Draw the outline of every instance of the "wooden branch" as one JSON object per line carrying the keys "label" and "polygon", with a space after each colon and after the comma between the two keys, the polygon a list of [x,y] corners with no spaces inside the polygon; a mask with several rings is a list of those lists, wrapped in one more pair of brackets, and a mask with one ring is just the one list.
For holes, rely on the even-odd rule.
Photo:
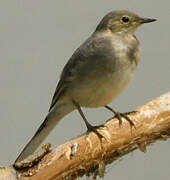
{"label": "wooden branch", "polygon": [[[124,120],[122,125],[123,126],[119,127],[119,123],[117,119],[113,119],[105,123],[104,126],[98,129],[98,132],[104,136],[105,138],[100,139],[95,133],[91,132],[88,136],[82,135],[54,149],[46,155],[35,165],[33,167],[19,170],[15,170],[21,178],[22,176],[24,180],[43,180],[41,179],[50,180],[67,180],[65,179],[72,180],[84,175],[93,175],[94,177],[98,175],[101,177],[104,176],[104,171],[105,165],[113,162],[113,161],[118,159],[122,156],[138,148],[142,151],[146,153],[146,146],[158,140],[165,140],[170,137],[170,92],[136,109],[137,113],[132,113],[128,115],[133,121],[135,123],[136,129],[131,129],[128,122]],[[0,180],[2,179],[0,174]]]}

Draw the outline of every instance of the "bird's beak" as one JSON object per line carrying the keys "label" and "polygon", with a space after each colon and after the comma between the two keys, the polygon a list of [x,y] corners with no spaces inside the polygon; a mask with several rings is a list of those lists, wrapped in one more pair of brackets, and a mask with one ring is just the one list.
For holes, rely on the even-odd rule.
{"label": "bird's beak", "polygon": [[146,18],[140,18],[139,21],[141,24],[146,23],[150,23],[156,21],[156,19]]}

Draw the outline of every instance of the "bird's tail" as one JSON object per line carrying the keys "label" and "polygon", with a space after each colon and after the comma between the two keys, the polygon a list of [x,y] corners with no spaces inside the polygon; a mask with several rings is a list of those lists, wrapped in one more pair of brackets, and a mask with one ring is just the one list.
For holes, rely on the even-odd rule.
{"label": "bird's tail", "polygon": [[61,103],[57,103],[55,106],[49,113],[44,121],[38,129],[35,134],[25,147],[17,158],[15,162],[18,162],[24,159],[34,152],[43,141],[49,134],[60,120],[66,115],[71,112],[75,109],[73,105],[74,104]]}

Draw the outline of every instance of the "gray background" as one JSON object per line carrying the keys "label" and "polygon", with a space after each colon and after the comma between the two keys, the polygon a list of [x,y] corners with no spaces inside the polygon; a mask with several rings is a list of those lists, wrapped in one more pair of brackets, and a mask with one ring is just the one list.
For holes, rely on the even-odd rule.
{"label": "gray background", "polygon": [[[61,1],[53,0],[49,1],[41,0],[1,0],[0,3],[0,117],[0,165],[7,165],[12,163],[46,116],[60,74],[63,67],[76,48],[93,32],[97,24],[106,13],[112,10],[119,9],[126,9],[134,11],[145,17],[157,18],[158,22],[142,26],[136,33],[136,34],[142,45],[143,49],[142,58],[140,64],[132,81],[128,88],[113,102],[112,106],[123,112],[129,111],[170,90],[170,59],[169,50],[170,38],[169,34],[170,30],[170,1],[164,1],[147,0],[140,1],[130,0],[126,1],[110,0],[105,1],[93,0],[79,1],[81,0],[67,1]],[[136,151],[111,165],[107,169],[107,173],[104,179],[110,180],[114,179],[121,180],[125,179],[132,180],[155,179],[153,180],[168,179],[170,170],[169,141],[157,143],[148,148],[147,154]],[[79,114],[75,111],[64,118],[46,140],[45,142],[51,141],[54,145],[58,145],[82,133],[86,130],[84,123]],[[91,123],[96,124],[100,124],[113,115],[102,107],[98,109],[85,109],[84,112]]]}

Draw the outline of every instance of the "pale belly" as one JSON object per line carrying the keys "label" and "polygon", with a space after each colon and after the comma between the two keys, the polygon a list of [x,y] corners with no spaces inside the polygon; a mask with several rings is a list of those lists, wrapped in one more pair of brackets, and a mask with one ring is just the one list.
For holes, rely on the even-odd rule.
{"label": "pale belly", "polygon": [[79,104],[80,106],[85,107],[99,107],[104,106],[112,102],[112,100],[116,98],[125,88],[128,84],[133,74],[133,70],[135,70],[130,68],[125,70],[115,72],[112,74],[108,74],[102,77],[95,77],[95,79],[90,79],[89,82],[84,84],[75,90],[73,94],[72,94],[74,98]]}

